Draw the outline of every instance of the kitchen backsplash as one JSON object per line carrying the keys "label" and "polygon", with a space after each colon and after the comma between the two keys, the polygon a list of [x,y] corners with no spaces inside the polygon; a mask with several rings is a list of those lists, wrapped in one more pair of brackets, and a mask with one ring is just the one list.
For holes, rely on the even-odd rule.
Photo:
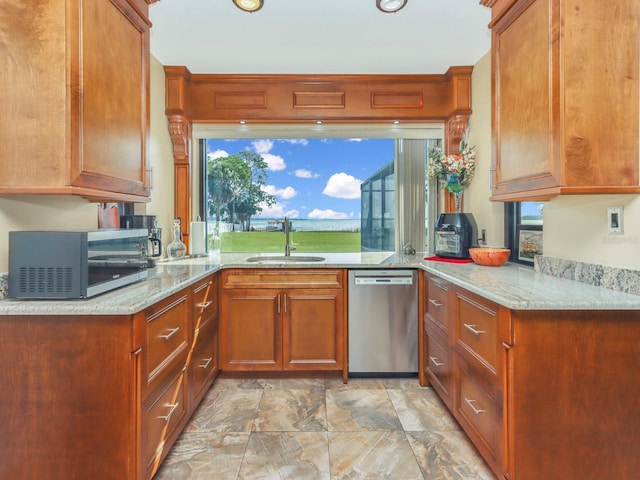
{"label": "kitchen backsplash", "polygon": [[0,273],[0,300],[5,299],[7,295],[8,285],[8,274],[6,273]]}
{"label": "kitchen backsplash", "polygon": [[599,286],[610,289],[636,295],[640,295],[640,270],[635,270],[599,265],[544,256],[536,256],[534,262],[534,267],[535,271],[543,274],[582,282],[590,285]]}

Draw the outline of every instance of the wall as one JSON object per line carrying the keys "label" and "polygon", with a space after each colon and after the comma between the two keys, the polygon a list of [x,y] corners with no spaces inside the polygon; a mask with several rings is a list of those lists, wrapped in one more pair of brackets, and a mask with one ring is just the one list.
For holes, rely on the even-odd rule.
{"label": "wall", "polygon": [[64,229],[93,230],[97,228],[97,205],[93,204],[82,198],[69,196],[47,196],[30,195],[26,196],[15,196],[0,198],[0,272],[8,273],[8,232],[15,230],[59,230]]}
{"label": "wall", "polygon": [[163,66],[155,57],[151,56],[150,69],[150,141],[149,148],[150,160],[153,168],[152,181],[151,201],[144,205],[147,215],[157,215],[159,225],[162,229],[162,238],[163,248],[172,241],[172,227],[174,215],[174,174],[173,149],[168,126],[168,120],[165,114],[165,78]]}
{"label": "wall", "polygon": [[478,229],[478,233],[480,237],[482,229],[486,229],[486,241],[488,246],[504,246],[504,204],[500,202],[489,202],[490,192],[491,142],[491,54],[489,52],[475,64],[472,76],[472,114],[469,121],[469,145],[476,147],[476,172],[472,183],[464,193],[463,211],[473,213]]}
{"label": "wall", "polygon": [[[635,195],[579,195],[554,198],[544,206],[544,221],[543,246],[545,255],[564,259],[636,270],[640,270],[640,198]],[[608,206],[623,206],[623,225],[624,231],[622,235],[610,235],[607,231],[607,210]]]}

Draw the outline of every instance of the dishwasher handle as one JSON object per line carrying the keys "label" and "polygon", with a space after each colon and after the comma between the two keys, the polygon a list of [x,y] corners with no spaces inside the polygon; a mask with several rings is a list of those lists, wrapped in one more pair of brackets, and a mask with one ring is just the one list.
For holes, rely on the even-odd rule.
{"label": "dishwasher handle", "polygon": [[398,276],[388,277],[382,277],[357,277],[353,280],[355,285],[413,285],[413,276],[402,277]]}

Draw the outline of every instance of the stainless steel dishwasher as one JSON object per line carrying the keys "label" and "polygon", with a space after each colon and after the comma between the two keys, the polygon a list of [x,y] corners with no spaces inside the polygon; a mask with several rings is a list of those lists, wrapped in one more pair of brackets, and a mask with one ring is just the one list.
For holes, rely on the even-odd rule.
{"label": "stainless steel dishwasher", "polygon": [[415,375],[418,371],[418,301],[417,272],[413,270],[364,270],[348,270],[348,313],[349,337],[348,368],[350,376],[371,376],[375,375],[394,376]]}

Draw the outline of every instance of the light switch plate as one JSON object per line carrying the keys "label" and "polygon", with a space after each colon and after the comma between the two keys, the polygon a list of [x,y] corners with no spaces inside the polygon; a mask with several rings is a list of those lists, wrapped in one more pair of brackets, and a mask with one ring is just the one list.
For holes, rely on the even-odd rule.
{"label": "light switch plate", "polygon": [[617,206],[615,207],[608,207],[608,213],[607,217],[608,225],[608,234],[623,234],[623,206]]}

